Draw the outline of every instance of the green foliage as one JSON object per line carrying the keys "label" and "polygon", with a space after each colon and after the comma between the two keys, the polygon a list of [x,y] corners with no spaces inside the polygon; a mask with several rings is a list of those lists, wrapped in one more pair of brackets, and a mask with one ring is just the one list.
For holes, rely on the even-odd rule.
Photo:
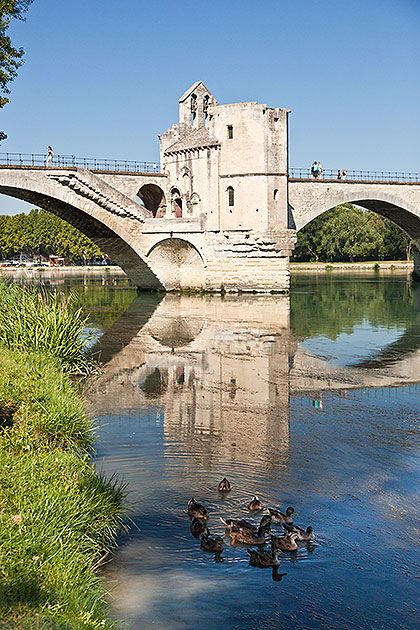
{"label": "green foliage", "polygon": [[91,445],[91,426],[75,388],[56,362],[37,354],[19,354],[0,348],[0,570],[2,585],[0,591],[0,628],[6,628],[109,629],[115,625],[108,620],[103,585],[96,571],[115,544],[116,535],[122,524],[122,504],[125,492],[123,487],[96,475],[88,462],[85,449]]}
{"label": "green foliage", "polygon": [[22,213],[14,216],[0,215],[0,255],[5,259],[18,256],[22,253],[31,258],[33,257],[54,255],[63,256],[67,262],[73,262],[78,263],[95,258],[103,257],[103,253],[91,240],[65,221],[44,210],[33,209],[27,214]]}
{"label": "green foliage", "polygon": [[76,308],[72,295],[66,297],[61,293],[51,292],[33,287],[15,285],[0,281],[0,344],[10,349],[20,352],[29,352],[38,351],[57,359],[66,370],[82,372],[89,371],[92,365],[92,360],[83,352],[92,340],[85,332],[88,319],[83,313],[81,308]]}
{"label": "green foliage", "polygon": [[299,261],[336,261],[391,260],[408,259],[411,252],[411,241],[400,228],[390,221],[372,212],[358,208],[350,204],[343,204],[328,211],[312,221],[298,233],[297,241],[292,260]]}
{"label": "green foliage", "polygon": [[[408,282],[390,282],[389,277],[384,276],[372,283],[372,275],[341,275],[324,274],[317,276],[308,275],[295,277],[295,287],[299,290],[293,297],[291,312],[291,327],[298,341],[308,338],[323,336],[333,339],[344,333],[351,333],[355,327],[368,321],[373,327],[396,329],[404,319],[413,317],[413,305],[420,297],[420,286],[411,288]],[[318,291],[313,290],[314,285],[318,285]],[[361,313],[361,303],[365,307]]]}
{"label": "green foliage", "polygon": [[[0,0],[0,108],[4,107],[10,100],[5,95],[10,93],[9,84],[16,77],[17,71],[23,62],[23,49],[14,47],[10,38],[7,34],[8,29],[13,19],[24,20],[24,14],[33,0]],[[8,136],[4,132],[0,132],[0,142]]]}

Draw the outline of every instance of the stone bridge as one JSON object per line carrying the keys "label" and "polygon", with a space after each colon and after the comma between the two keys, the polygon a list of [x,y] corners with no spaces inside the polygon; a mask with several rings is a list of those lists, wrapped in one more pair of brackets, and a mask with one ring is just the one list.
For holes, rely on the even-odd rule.
{"label": "stone bridge", "polygon": [[[351,202],[374,211],[390,219],[404,230],[420,248],[420,176],[411,176],[411,181],[398,181],[385,174],[383,181],[371,180],[368,173],[359,181],[352,177],[345,180],[298,178],[289,177],[288,154],[288,109],[266,107],[255,102],[220,105],[202,82],[197,82],[179,100],[180,120],[160,136],[161,172],[123,171],[80,167],[72,156],[71,166],[58,156],[54,156],[54,165],[46,167],[44,157],[39,166],[34,159],[3,159],[0,153],[0,192],[42,207],[63,218],[89,237],[120,266],[137,286],[144,289],[188,289],[218,291],[287,291],[289,287],[289,259],[296,240],[296,232],[325,211],[344,202]],[[419,251],[415,249],[415,269],[420,273]]]}

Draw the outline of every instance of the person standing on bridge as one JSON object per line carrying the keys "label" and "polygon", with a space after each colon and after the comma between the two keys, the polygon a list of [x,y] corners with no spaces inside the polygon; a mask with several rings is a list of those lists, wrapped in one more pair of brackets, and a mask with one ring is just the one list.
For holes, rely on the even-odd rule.
{"label": "person standing on bridge", "polygon": [[342,174],[340,170],[338,170],[337,177],[338,180],[341,180],[342,176]]}
{"label": "person standing on bridge", "polygon": [[53,159],[52,159],[54,154],[53,153],[52,147],[49,144],[48,149],[48,153],[46,162],[46,166],[48,166],[49,163],[52,167],[53,165]]}
{"label": "person standing on bridge", "polygon": [[314,161],[311,167],[311,173],[313,178],[316,179],[319,175],[319,166],[317,161]]}
{"label": "person standing on bridge", "polygon": [[347,175],[347,173],[345,169],[342,169],[342,179],[346,179]]}

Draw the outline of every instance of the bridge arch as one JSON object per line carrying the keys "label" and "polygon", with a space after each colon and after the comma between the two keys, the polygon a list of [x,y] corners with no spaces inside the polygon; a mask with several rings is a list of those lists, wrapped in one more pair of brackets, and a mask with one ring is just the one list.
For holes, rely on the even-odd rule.
{"label": "bridge arch", "polygon": [[[47,173],[44,169],[35,175],[24,170],[0,169],[0,193],[28,202],[42,208],[63,219],[91,239],[117,263],[134,283],[145,288],[164,288],[158,276],[150,268],[136,246],[137,230],[141,230],[142,221],[149,216],[149,213],[94,175],[84,169],[73,168],[69,171],[51,170]],[[129,218],[136,229],[130,230],[123,225],[122,217]]]}
{"label": "bridge arch", "polygon": [[167,290],[196,288],[204,288],[205,282],[205,262],[202,255],[196,247],[189,241],[179,238],[174,237],[164,239],[154,244],[147,254],[147,260],[150,267],[159,269],[159,276],[164,285]]}
{"label": "bridge arch", "polygon": [[163,189],[153,183],[147,183],[140,188],[137,195],[141,200],[146,208],[148,210],[152,213],[153,217],[160,218],[164,218],[166,214],[166,198]]}
{"label": "bridge arch", "polygon": [[[329,185],[325,182],[291,182],[289,190],[290,213],[293,225],[298,232],[311,221],[336,206],[346,203],[351,203],[372,211],[390,220],[407,233],[406,234],[420,247],[420,196],[417,202],[417,191],[412,194],[409,186],[397,185],[400,190],[396,191],[395,186],[384,184],[359,184],[347,182]],[[403,195],[401,192],[408,193]]]}

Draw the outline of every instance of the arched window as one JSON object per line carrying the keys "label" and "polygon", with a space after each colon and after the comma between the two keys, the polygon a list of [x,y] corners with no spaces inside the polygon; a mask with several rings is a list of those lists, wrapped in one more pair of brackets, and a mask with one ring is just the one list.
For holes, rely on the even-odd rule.
{"label": "arched window", "polygon": [[229,186],[227,189],[228,206],[231,207],[235,206],[234,205],[234,191],[233,187]]}

